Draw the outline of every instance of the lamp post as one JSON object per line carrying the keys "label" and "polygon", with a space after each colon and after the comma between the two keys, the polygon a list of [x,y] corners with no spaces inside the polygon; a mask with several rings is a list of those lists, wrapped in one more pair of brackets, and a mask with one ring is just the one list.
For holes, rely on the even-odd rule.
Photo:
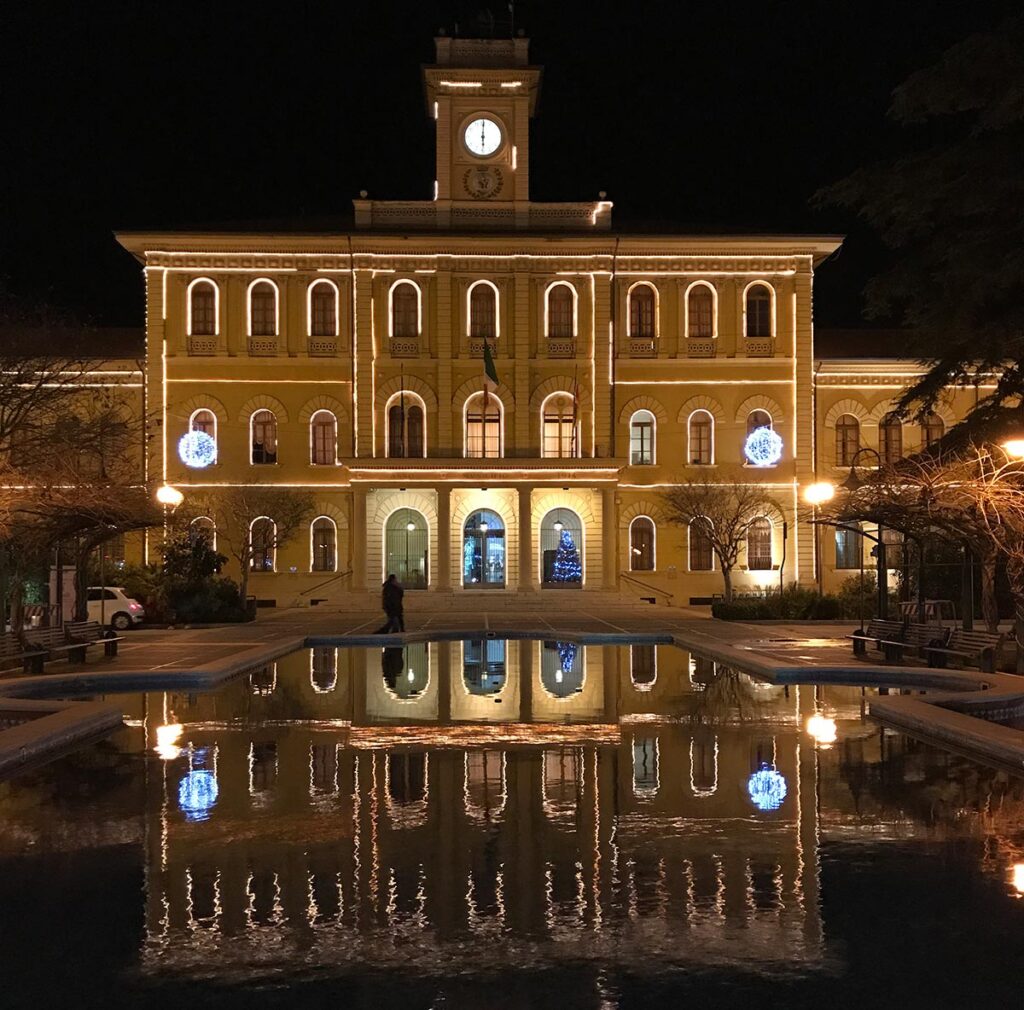
{"label": "lamp post", "polygon": [[[888,595],[886,553],[882,524],[878,522],[875,553],[876,559],[877,603],[878,617],[885,620],[888,610]],[[857,473],[856,469],[858,460],[862,454],[867,453],[874,455],[878,466],[882,466],[882,460],[878,451],[870,447],[862,447],[854,453],[850,463],[850,473],[841,486],[851,495],[864,486],[864,482]],[[861,569],[863,577],[863,544],[862,542],[861,559]],[[860,530],[861,538],[868,538],[864,531]]]}
{"label": "lamp post", "polygon": [[818,509],[820,505],[832,500],[835,494],[835,486],[830,482],[824,481],[809,485],[804,491],[803,496],[805,501],[813,506],[813,521],[815,540],[815,574],[819,595],[823,595],[823,568],[821,555],[820,528],[818,521]]}

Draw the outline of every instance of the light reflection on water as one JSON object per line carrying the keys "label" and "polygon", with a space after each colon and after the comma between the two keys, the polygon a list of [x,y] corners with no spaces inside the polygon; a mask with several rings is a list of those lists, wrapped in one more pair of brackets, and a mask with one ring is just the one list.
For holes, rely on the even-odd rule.
{"label": "light reflection on water", "polygon": [[[452,643],[387,650],[316,650],[288,656],[211,694],[154,694],[120,697],[134,723],[114,740],[0,787],[0,862],[15,879],[30,853],[101,854],[127,844],[139,860],[142,887],[115,895],[88,916],[142,914],[126,970],[164,986],[188,978],[244,985],[256,978],[356,977],[392,971],[437,979],[488,977],[501,971],[590,971],[580,1006],[614,1006],[624,979],[661,979],[660,985],[701,973],[804,978],[844,974],[850,937],[831,942],[850,909],[835,910],[827,881],[845,865],[855,866],[864,884],[886,852],[945,853],[945,871],[994,881],[995,916],[1024,914],[1024,902],[1012,901],[1024,851],[1024,796],[1020,782],[936,752],[862,721],[863,697],[857,688],[776,688],[668,646],[566,648],[545,642]],[[873,853],[829,869],[828,845]],[[959,870],[947,857],[967,845],[971,854]],[[886,898],[900,919],[899,894]]]}

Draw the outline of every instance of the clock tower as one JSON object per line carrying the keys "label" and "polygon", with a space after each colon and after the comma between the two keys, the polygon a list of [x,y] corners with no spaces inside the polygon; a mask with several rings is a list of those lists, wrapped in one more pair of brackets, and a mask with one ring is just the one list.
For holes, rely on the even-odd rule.
{"label": "clock tower", "polygon": [[436,179],[439,216],[484,202],[511,213],[517,228],[529,226],[529,120],[535,111],[541,75],[540,68],[528,64],[529,38],[466,38],[436,37],[436,63],[424,68],[428,113],[436,120]]}
{"label": "clock tower", "polygon": [[535,112],[542,70],[528,62],[528,37],[467,37],[442,35],[435,38],[436,60],[423,68],[428,113],[436,124],[436,168],[432,201],[381,201],[368,199],[365,193],[354,203],[357,228],[512,230],[585,230],[610,228],[612,204],[604,199],[574,203],[534,203],[529,196],[530,119]]}

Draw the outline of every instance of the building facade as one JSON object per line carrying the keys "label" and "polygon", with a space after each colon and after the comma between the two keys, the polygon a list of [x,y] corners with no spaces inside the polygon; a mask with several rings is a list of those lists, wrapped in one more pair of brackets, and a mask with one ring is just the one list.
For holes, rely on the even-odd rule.
{"label": "building facade", "polygon": [[[819,548],[800,491],[850,454],[834,456],[837,424],[854,445],[847,417],[858,421],[857,439],[872,439],[904,374],[885,376],[887,366],[815,361],[812,315],[813,273],[841,244],[831,236],[712,236],[625,233],[612,228],[612,202],[539,203],[529,200],[530,119],[536,105],[541,70],[527,62],[528,39],[442,39],[435,64],[424,68],[428,112],[437,123],[434,198],[420,201],[355,200],[352,227],[330,230],[121,233],[117,238],[144,266],[147,302],[147,412],[151,420],[149,479],[205,496],[227,486],[277,485],[315,498],[308,531],[273,547],[273,515],[256,519],[252,592],[287,606],[374,590],[391,571],[410,589],[458,592],[578,589],[629,592],[680,605],[721,592],[721,580],[704,540],[666,522],[660,494],[670,486],[704,479],[760,484],[774,503],[753,521],[735,582],[741,590],[816,580]],[[829,585],[845,575],[829,545],[820,548],[822,576]]]}

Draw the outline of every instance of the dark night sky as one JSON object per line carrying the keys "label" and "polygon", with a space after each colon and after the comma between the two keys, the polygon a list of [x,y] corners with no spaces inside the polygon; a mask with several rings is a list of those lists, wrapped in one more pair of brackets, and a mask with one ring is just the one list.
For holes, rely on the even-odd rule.
{"label": "dark night sky", "polygon": [[[2,14],[5,148],[1,160],[0,272],[19,296],[46,301],[103,325],[142,325],[142,287],[138,267],[111,237],[116,228],[172,227],[235,220],[329,216],[345,213],[361,187],[380,198],[429,198],[433,180],[433,125],[425,114],[419,67],[433,58],[433,33],[486,3],[298,1],[273,5],[94,0],[90,3],[10,3]],[[883,119],[891,88],[972,31],[989,29],[1017,2],[799,2],[538,2],[517,4],[517,23],[531,36],[533,61],[545,65],[539,113],[533,124],[531,196],[535,199],[594,199],[603,188],[615,202],[615,224],[666,222],[685,227],[846,232],[851,236],[840,259],[818,273],[818,325],[857,325],[860,290],[880,252],[854,221],[809,209],[811,193],[868,159],[897,152],[906,139]]]}

